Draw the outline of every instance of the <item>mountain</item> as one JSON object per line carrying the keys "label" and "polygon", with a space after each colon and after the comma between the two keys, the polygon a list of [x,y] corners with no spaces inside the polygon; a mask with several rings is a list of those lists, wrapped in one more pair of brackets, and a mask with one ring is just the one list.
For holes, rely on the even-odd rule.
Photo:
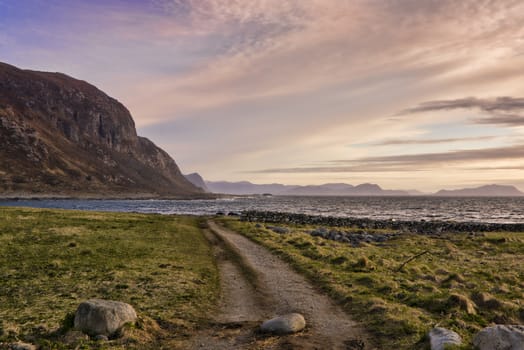
{"label": "mountain", "polygon": [[441,190],[434,195],[439,196],[524,196],[524,193],[519,190],[513,186],[503,185],[498,185],[494,184],[492,185],[487,185],[475,188],[470,188],[455,190]]}
{"label": "mountain", "polygon": [[23,70],[0,62],[0,138],[2,145],[0,149],[0,196],[25,195],[89,196],[98,197],[189,197],[202,194],[202,190],[196,187],[184,178],[174,160],[165,152],[149,140],[137,135],[134,122],[129,112],[122,104],[86,82],[75,79],[63,74]]}
{"label": "mountain", "polygon": [[288,195],[293,195],[297,196],[301,195],[308,196],[333,196],[340,195],[347,192],[352,190],[355,187],[349,184],[339,183],[327,183],[329,184],[317,185],[297,186],[293,188],[286,190],[281,194]]}
{"label": "mountain", "polygon": [[192,173],[190,174],[184,175],[185,178],[195,186],[199,188],[200,188],[206,192],[210,192],[206,185],[206,184],[204,180],[199,173]]}
{"label": "mountain", "polygon": [[262,194],[267,193],[275,195],[304,196],[406,196],[410,194],[405,191],[384,190],[375,184],[362,184],[355,186],[343,183],[331,183],[320,185],[299,186],[295,185],[271,184],[255,184],[246,181],[238,182],[218,182],[206,181],[207,186],[212,193],[222,193],[239,195]]}
{"label": "mountain", "polygon": [[272,194],[280,194],[285,191],[294,188],[298,186],[291,186],[279,184],[254,184],[250,182],[244,181],[238,182],[216,181],[206,181],[207,188],[213,193],[218,193],[238,195],[265,194],[267,193]]}
{"label": "mountain", "polygon": [[349,184],[339,183],[332,184],[315,185],[303,186],[298,186],[292,189],[286,191],[280,194],[286,195],[321,196],[403,196],[410,195],[404,191],[384,190],[379,186],[375,184],[362,184],[355,186]]}

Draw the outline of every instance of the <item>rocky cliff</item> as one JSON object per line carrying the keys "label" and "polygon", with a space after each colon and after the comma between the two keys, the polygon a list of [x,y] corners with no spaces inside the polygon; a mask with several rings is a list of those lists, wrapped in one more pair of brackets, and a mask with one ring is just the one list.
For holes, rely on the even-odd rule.
{"label": "rocky cliff", "polygon": [[134,122],[128,110],[120,103],[90,84],[59,73],[50,73],[22,70],[0,62],[0,195],[42,195],[116,197],[171,197],[200,195],[202,191],[184,178],[175,162],[170,156],[147,139],[137,135]]}

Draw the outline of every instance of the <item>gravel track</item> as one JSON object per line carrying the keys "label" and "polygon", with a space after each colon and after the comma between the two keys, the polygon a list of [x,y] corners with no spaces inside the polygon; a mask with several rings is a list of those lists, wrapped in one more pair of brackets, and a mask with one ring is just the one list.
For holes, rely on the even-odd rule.
{"label": "gravel track", "polygon": [[[337,349],[355,350],[372,348],[364,345],[367,335],[344,311],[297,273],[287,264],[266,249],[243,236],[227,229],[210,220],[208,224],[210,229],[205,235],[213,246],[221,278],[222,297],[218,312],[214,318],[214,323],[210,329],[202,330],[192,341],[191,347],[195,349]],[[306,330],[297,334],[279,337],[263,335],[258,332],[258,326],[266,319],[292,312],[303,313],[307,323]]]}

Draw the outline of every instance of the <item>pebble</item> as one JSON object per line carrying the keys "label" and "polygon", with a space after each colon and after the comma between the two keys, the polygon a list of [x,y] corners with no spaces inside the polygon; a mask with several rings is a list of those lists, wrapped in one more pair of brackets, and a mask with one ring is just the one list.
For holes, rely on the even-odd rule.
{"label": "pebble", "polygon": [[268,333],[280,335],[287,334],[296,333],[304,329],[306,325],[306,322],[302,314],[296,313],[289,313],[291,314],[282,315],[266,321],[262,324],[260,329],[264,333]]}

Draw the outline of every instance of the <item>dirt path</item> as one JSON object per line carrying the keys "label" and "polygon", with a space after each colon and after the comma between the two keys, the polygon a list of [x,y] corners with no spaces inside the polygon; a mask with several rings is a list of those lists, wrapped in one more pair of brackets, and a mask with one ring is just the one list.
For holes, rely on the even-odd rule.
{"label": "dirt path", "polygon": [[[349,317],[327,297],[320,293],[303,277],[292,270],[288,265],[261,246],[240,235],[209,221],[209,231],[205,233],[213,246],[221,276],[221,285],[223,293],[219,314],[215,316],[215,324],[209,329],[201,331],[192,341],[191,347],[195,349],[345,349],[351,350],[370,349],[362,345],[365,334]],[[279,337],[268,336],[258,333],[258,328],[263,320],[291,312],[299,312],[305,316],[307,323],[306,330],[298,334]]]}

